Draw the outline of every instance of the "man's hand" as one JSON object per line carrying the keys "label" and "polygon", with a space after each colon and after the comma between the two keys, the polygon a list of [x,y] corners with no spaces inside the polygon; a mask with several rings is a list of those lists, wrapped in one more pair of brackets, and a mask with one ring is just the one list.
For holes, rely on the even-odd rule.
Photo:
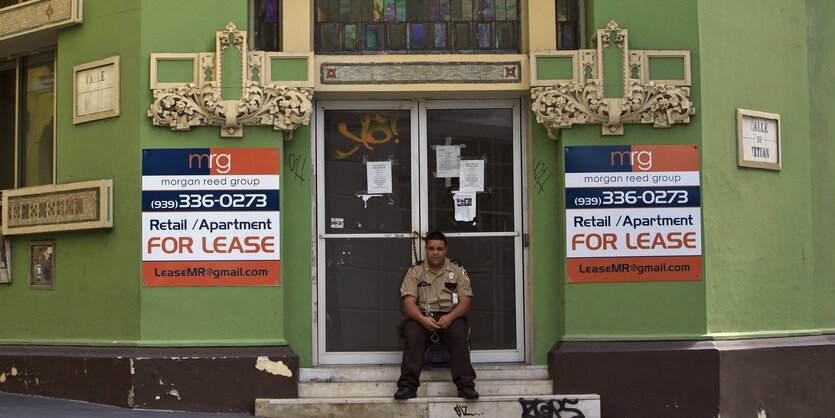
{"label": "man's hand", "polygon": [[451,313],[441,316],[436,323],[438,328],[445,329],[446,329],[451,325],[455,318]]}
{"label": "man's hand", "polygon": [[423,327],[429,331],[434,331],[440,328],[434,318],[425,316],[423,314],[417,306],[415,297],[407,295],[403,297],[402,302],[403,310],[406,315],[412,319],[420,323]]}
{"label": "man's hand", "polygon": [[438,321],[436,321],[433,317],[429,317],[423,316],[420,322],[423,327],[429,331],[434,331],[441,328]]}
{"label": "man's hand", "polygon": [[459,303],[453,311],[447,314],[442,316],[437,320],[437,324],[439,328],[443,329],[447,329],[453,322],[455,320],[466,315],[470,311],[471,303],[471,296],[461,296]]}

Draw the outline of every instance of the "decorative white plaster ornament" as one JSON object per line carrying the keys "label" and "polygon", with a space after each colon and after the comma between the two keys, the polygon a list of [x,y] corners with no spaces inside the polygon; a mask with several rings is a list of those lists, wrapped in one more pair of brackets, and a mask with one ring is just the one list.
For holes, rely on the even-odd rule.
{"label": "decorative white plaster ornament", "polygon": [[[690,117],[696,113],[690,98],[690,60],[689,51],[629,51],[627,30],[620,28],[616,21],[610,21],[606,29],[599,29],[592,39],[597,48],[574,51],[557,51],[534,53],[533,60],[545,57],[571,58],[573,62],[573,80],[539,80],[536,74],[536,62],[530,66],[534,71],[532,94],[532,107],[538,122],[547,128],[549,137],[557,140],[559,129],[571,128],[573,124],[602,123],[602,135],[623,135],[623,123],[637,123],[652,124],[656,128],[668,128],[675,124],[689,123]],[[604,91],[603,51],[612,45],[612,34],[614,34],[614,45],[622,51],[623,63],[622,71],[624,90],[621,98],[606,98]],[[677,58],[682,59],[684,78],[680,80],[649,80],[649,58]]]}
{"label": "decorative white plaster ornament", "polygon": [[[284,131],[286,140],[291,140],[293,131],[300,126],[308,124],[312,113],[312,87],[298,87],[280,86],[264,80],[269,80],[269,74],[264,70],[270,66],[266,63],[267,53],[260,51],[247,51],[246,32],[238,30],[235,24],[230,22],[224,31],[216,32],[216,53],[174,54],[151,54],[151,87],[154,99],[148,114],[155,126],[167,126],[176,131],[190,130],[192,126],[221,126],[221,137],[242,137],[244,125],[273,126],[274,130]],[[241,57],[241,97],[237,100],[222,100],[222,52],[230,48],[239,49]],[[165,60],[184,60],[193,62],[195,79],[187,83],[157,83],[157,62]]]}

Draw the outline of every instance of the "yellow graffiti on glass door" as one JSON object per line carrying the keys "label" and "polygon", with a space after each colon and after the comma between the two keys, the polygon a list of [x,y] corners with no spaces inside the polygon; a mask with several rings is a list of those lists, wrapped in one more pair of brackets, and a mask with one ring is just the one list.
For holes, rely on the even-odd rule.
{"label": "yellow graffiti on glass door", "polygon": [[337,159],[343,159],[352,155],[358,151],[361,145],[369,151],[374,151],[374,145],[378,145],[386,143],[393,139],[395,144],[399,144],[400,140],[397,136],[399,136],[397,129],[397,122],[400,112],[395,112],[393,116],[388,117],[378,113],[370,114],[365,114],[361,116],[361,130],[360,135],[356,135],[348,130],[348,126],[344,121],[338,124],[338,131],[346,138],[357,143],[353,148],[346,152],[338,150],[335,153]]}

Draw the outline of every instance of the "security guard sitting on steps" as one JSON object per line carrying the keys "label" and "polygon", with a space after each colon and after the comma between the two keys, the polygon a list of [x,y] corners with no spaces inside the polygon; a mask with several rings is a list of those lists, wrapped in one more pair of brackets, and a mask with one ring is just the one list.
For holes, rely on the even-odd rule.
{"label": "security guard sitting on steps", "polygon": [[416,263],[407,271],[400,290],[403,310],[407,317],[404,326],[404,350],[401,368],[401,375],[397,383],[398,389],[394,395],[395,399],[415,398],[424,361],[424,354],[430,341],[442,341],[450,353],[452,379],[458,390],[458,396],[467,399],[477,399],[479,395],[474,386],[476,375],[471,363],[469,345],[469,329],[466,316],[471,306],[472,291],[469,277],[464,269],[446,257],[447,251],[446,237],[441,232],[433,231],[425,236],[426,261]]}

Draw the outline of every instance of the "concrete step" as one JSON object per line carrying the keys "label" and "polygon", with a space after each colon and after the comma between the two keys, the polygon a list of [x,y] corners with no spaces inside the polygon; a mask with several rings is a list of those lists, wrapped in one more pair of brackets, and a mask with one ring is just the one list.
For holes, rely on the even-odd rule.
{"label": "concrete step", "polygon": [[[395,381],[399,378],[400,370],[398,366],[341,366],[339,367],[325,367],[305,368],[300,370],[300,382],[322,382]],[[528,379],[533,380],[549,378],[547,366],[541,365],[491,364],[476,364],[474,367],[478,376],[477,381],[484,380],[523,380]],[[448,368],[442,369],[425,369],[421,376],[421,381],[450,381],[450,372]]]}
{"label": "concrete step", "polygon": [[429,397],[398,401],[394,400],[390,397],[380,398],[337,398],[285,399],[257,399],[255,403],[255,415],[262,417],[292,417],[296,418],[347,417],[382,418],[414,417],[431,418],[456,418],[466,416],[475,416],[485,418],[501,418],[519,416],[567,416],[593,418],[600,418],[600,398],[596,395],[541,395],[527,397],[521,396],[483,396],[479,399],[470,401],[455,397]]}
{"label": "concrete step", "polygon": [[[391,397],[397,389],[395,380],[381,381],[351,381],[329,382],[299,382],[299,398],[343,398],[376,397]],[[479,377],[476,381],[476,390],[483,396],[516,395],[522,396],[548,394],[552,393],[553,383],[550,379],[498,380],[486,380]],[[418,389],[418,396],[425,397],[449,396],[453,397],[457,395],[457,389],[447,374],[446,381],[428,381],[421,378],[421,385]]]}

